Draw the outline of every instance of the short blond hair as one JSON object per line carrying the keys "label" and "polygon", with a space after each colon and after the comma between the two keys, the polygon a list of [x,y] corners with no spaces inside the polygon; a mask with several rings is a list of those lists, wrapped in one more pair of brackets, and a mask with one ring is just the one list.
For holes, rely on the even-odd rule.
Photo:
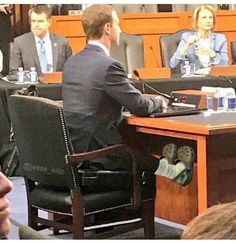
{"label": "short blond hair", "polygon": [[101,38],[105,24],[110,23],[112,26],[113,22],[113,18],[112,15],[113,9],[111,5],[105,4],[94,4],[87,8],[86,8],[82,17],[82,25],[87,38],[88,39],[97,39]]}
{"label": "short blond hair", "polygon": [[199,215],[187,224],[182,235],[182,239],[236,239],[236,201],[230,203],[226,203],[213,206],[209,208],[203,213]]}
{"label": "short blond hair", "polygon": [[30,9],[28,13],[30,18],[33,12],[37,14],[43,14],[43,13],[45,14],[47,19],[49,20],[51,18],[52,12],[51,8],[46,4],[37,4],[35,5]]}
{"label": "short blond hair", "polygon": [[213,17],[213,27],[212,29],[216,28],[215,27],[216,18],[215,17],[214,8],[210,5],[202,5],[198,7],[194,10],[192,18],[192,28],[197,31],[197,24],[199,16],[199,13],[203,10],[208,10],[212,13]]}

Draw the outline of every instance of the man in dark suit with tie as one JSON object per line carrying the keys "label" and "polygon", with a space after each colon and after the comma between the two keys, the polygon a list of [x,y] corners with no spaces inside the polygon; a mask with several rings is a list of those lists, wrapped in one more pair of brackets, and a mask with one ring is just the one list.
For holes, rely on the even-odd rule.
{"label": "man in dark suit with tie", "polygon": [[24,70],[30,70],[31,67],[35,67],[37,72],[39,76],[43,73],[59,71],[62,71],[65,61],[71,56],[72,52],[67,39],[63,37],[49,32],[49,28],[51,24],[51,9],[45,4],[39,4],[34,6],[29,12],[31,25],[31,32],[22,35],[14,39],[14,43],[13,48],[10,59],[10,74],[16,74],[18,67],[23,67]]}
{"label": "man in dark suit with tie", "polygon": [[[133,83],[127,78],[127,72],[121,64],[110,56],[110,49],[112,45],[118,46],[119,42],[120,30],[118,17],[111,5],[106,5],[98,4],[86,8],[82,18],[82,25],[88,41],[87,46],[80,52],[69,58],[65,64],[63,70],[63,106],[66,122],[75,152],[85,152],[124,142],[119,132],[119,128],[122,118],[123,107],[127,108],[131,113],[142,116],[147,115],[162,108],[164,100],[161,96],[151,97],[147,97],[134,87]],[[153,157],[144,158],[144,155],[134,149],[138,163],[138,170],[144,175],[145,173],[153,178],[153,185],[155,181],[154,173],[174,179],[186,169],[186,164],[181,162],[176,165],[169,164],[166,159],[158,160]],[[99,162],[104,169],[113,170],[125,169],[127,165],[123,162],[128,159],[121,155],[107,158],[95,162]],[[186,172],[184,178],[182,177],[181,181],[175,180],[181,184],[192,176]]]}

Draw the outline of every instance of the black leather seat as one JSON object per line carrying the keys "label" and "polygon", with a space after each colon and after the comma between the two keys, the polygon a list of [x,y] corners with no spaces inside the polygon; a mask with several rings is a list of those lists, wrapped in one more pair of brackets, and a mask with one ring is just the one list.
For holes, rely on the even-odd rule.
{"label": "black leather seat", "polygon": [[[170,67],[170,60],[173,55],[177,49],[178,46],[180,42],[182,34],[185,32],[189,31],[191,30],[184,29],[182,30],[180,30],[172,34],[163,36],[160,37],[161,56],[162,62],[162,66],[165,67]],[[180,75],[180,67],[179,67],[172,69],[172,74],[173,76],[178,75],[176,76]]]}
{"label": "black leather seat", "polygon": [[[117,154],[125,151],[133,158],[132,151],[126,146],[121,144],[94,151],[78,154],[74,154],[64,119],[63,110],[62,106],[57,102],[44,98],[16,95],[12,95],[9,99],[9,109],[15,135],[16,142],[19,154],[20,165],[26,184],[28,207],[28,223],[31,228],[38,230],[52,226],[56,234],[62,229],[67,230],[73,233],[73,238],[85,238],[84,231],[86,227],[93,228],[102,221],[102,223],[110,223],[116,221],[127,220],[135,218],[141,218],[141,220],[126,227],[121,228],[124,232],[130,230],[130,227],[135,228],[144,226],[145,238],[154,238],[154,196],[152,192],[150,195],[142,193],[142,188],[141,181],[136,170],[136,161],[132,158],[131,171],[102,171],[104,170],[87,171],[84,166],[89,160],[109,154]],[[104,237],[122,232],[120,228],[115,227],[110,231],[104,232],[99,235],[94,233],[87,237],[94,238]],[[49,212],[53,215],[49,219],[41,218],[38,214],[39,209]],[[90,182],[93,188],[88,189]],[[141,195],[145,194],[145,200]]]}
{"label": "black leather seat", "polygon": [[122,32],[120,36],[120,43],[118,47],[115,47],[111,48],[111,56],[117,60],[122,63],[128,72],[128,73],[132,74],[133,70],[137,68],[143,68],[144,66],[144,56],[143,37],[140,35],[135,35],[123,32]]}

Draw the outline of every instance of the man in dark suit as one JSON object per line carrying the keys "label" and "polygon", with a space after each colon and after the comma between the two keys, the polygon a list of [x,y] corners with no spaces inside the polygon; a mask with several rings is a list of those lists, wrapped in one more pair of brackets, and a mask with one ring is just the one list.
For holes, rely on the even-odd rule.
{"label": "man in dark suit", "polygon": [[[161,96],[151,97],[147,97],[134,87],[133,83],[127,78],[127,72],[119,62],[110,57],[109,53],[112,45],[118,46],[119,42],[120,30],[118,17],[112,6],[99,4],[88,7],[85,11],[82,18],[82,24],[88,40],[87,46],[80,52],[69,58],[65,64],[63,70],[63,105],[66,121],[75,152],[83,152],[105,147],[124,142],[119,132],[119,128],[122,118],[123,107],[125,107],[133,114],[144,116],[149,114],[162,108],[164,100]],[[173,179],[183,171],[186,167],[184,163],[179,163],[176,165],[169,164],[166,159],[158,160],[150,156],[146,158],[136,150],[135,152],[138,162],[138,170],[154,176],[156,170],[156,174],[166,176]],[[104,169],[116,170],[125,168],[124,159],[123,154],[117,157],[107,158],[99,161]]]}
{"label": "man in dark suit", "polygon": [[39,76],[43,73],[49,72],[62,71],[65,62],[72,53],[71,47],[70,47],[67,39],[58,35],[49,32],[49,28],[51,24],[51,9],[45,4],[39,4],[34,6],[29,12],[31,25],[31,32],[22,35],[14,39],[14,43],[12,53],[10,59],[10,74],[16,74],[18,67],[23,67],[24,70],[30,70],[31,67],[35,67],[37,72]]}

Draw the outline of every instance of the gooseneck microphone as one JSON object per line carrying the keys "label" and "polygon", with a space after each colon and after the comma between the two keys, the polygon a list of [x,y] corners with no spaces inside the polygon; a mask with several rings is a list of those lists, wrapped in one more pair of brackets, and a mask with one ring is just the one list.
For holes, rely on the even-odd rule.
{"label": "gooseneck microphone", "polygon": [[144,81],[140,76],[139,72],[136,70],[133,71],[133,72],[136,77],[138,78],[142,85],[142,87],[146,86],[147,87],[159,95],[160,95],[169,100],[173,102],[173,101],[177,101],[175,100],[177,99],[167,94],[161,92],[151,86],[145,82]]}
{"label": "gooseneck microphone", "polygon": [[145,86],[145,81],[144,83],[143,78],[142,80],[137,70],[134,70],[133,72],[136,77],[138,77],[138,78],[141,83],[142,89],[142,93],[145,94],[146,93]]}

